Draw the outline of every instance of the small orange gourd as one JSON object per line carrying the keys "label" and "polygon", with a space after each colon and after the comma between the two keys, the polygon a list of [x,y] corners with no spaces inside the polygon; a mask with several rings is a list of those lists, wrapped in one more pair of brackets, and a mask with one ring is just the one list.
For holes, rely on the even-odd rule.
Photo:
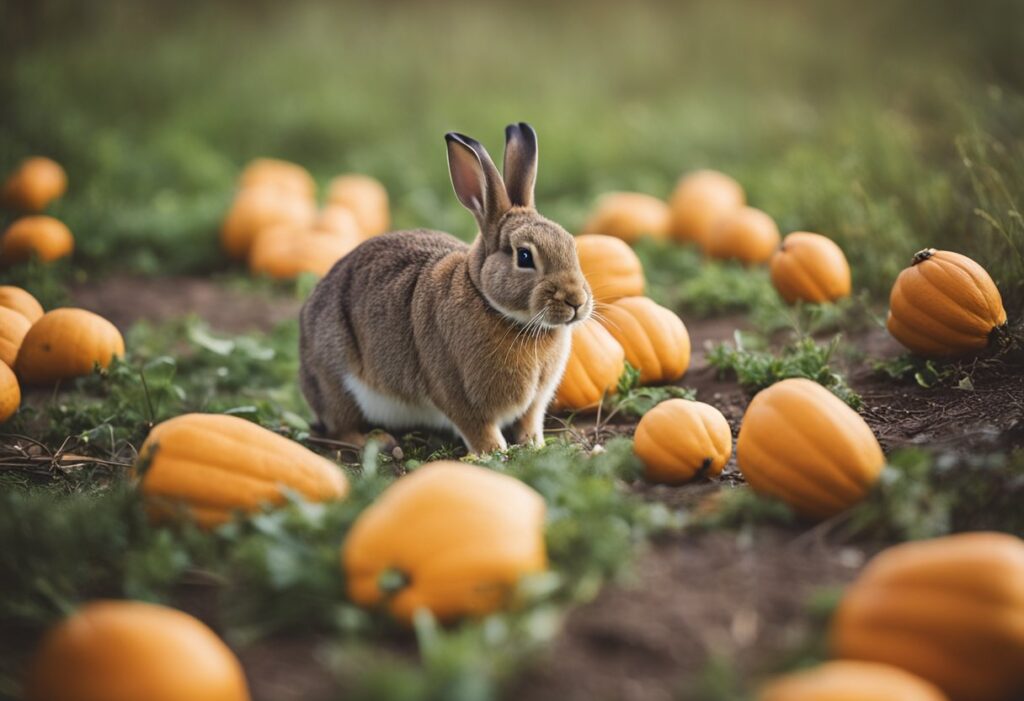
{"label": "small orange gourd", "polygon": [[780,381],[755,395],[744,415],[737,442],[737,459],[743,475],[754,490],[782,500],[804,516],[821,519],[836,515],[862,500],[877,481],[886,460],[872,431],[858,414],[820,384],[804,378],[792,378]]}
{"label": "small orange gourd", "polygon": [[18,287],[6,285],[0,287],[0,307],[4,307],[18,312],[32,323],[38,320],[44,313],[43,307],[28,291]]}
{"label": "small orange gourd", "polygon": [[70,255],[74,248],[74,239],[68,227],[55,218],[43,215],[21,217],[11,224],[4,233],[0,245],[0,265],[11,265],[27,261],[34,257],[47,263]]}
{"label": "small orange gourd", "polygon": [[344,236],[361,240],[365,237],[359,224],[351,209],[345,206],[337,204],[329,204],[319,212],[312,228],[318,231],[340,234]]}
{"label": "small orange gourd", "polygon": [[46,313],[30,327],[22,343],[14,367],[22,382],[28,385],[52,384],[60,380],[91,374],[96,365],[102,368],[108,367],[114,358],[123,356],[125,351],[124,341],[120,333],[112,323],[98,315],[82,309],[70,308],[59,308]]}
{"label": "small orange gourd", "polygon": [[16,311],[0,306],[0,362],[13,367],[19,350],[32,324],[22,315]]}
{"label": "small orange gourd", "polygon": [[522,576],[543,571],[547,564],[544,536],[545,502],[538,493],[518,480],[482,467],[462,463],[444,461],[427,464],[395,482],[362,513],[351,528],[341,551],[351,600],[367,608],[385,605],[396,618],[408,623],[420,607],[444,622],[465,616],[482,616],[505,606]]}
{"label": "small orange gourd", "polygon": [[746,264],[758,264],[768,261],[779,246],[780,236],[777,226],[771,216],[761,210],[751,207],[741,207],[724,213],[715,220],[703,241],[705,252],[711,257],[720,259],[737,260]]}
{"label": "small orange gourd", "polygon": [[596,302],[612,302],[623,297],[642,295],[644,291],[645,281],[642,265],[639,258],[630,246],[619,238],[597,234],[588,234],[574,237],[581,269],[589,284]]}
{"label": "small orange gourd", "polygon": [[619,238],[631,244],[645,235],[658,239],[665,239],[668,232],[670,213],[668,206],[662,201],[650,195],[632,192],[612,192],[601,196],[596,203],[595,208],[583,227],[582,234],[600,234]]}
{"label": "small orange gourd", "polygon": [[782,298],[790,304],[800,301],[815,303],[832,302],[850,295],[851,287],[851,274],[849,265],[841,248],[830,239],[819,234],[807,232],[794,232],[787,235],[779,248],[771,257],[770,266],[771,281]]}
{"label": "small orange gourd", "polygon": [[63,195],[67,186],[67,178],[64,169],[55,161],[49,158],[37,156],[24,159],[6,181],[3,187],[3,198],[6,204],[15,209],[28,212],[40,212],[50,203]]}
{"label": "small orange gourd", "polygon": [[254,512],[264,505],[282,503],[285,499],[284,489],[289,489],[312,501],[343,499],[349,489],[345,475],[337,465],[290,440],[249,421],[235,416],[193,413],[179,416],[161,423],[152,430],[141,448],[135,470],[150,515],[157,521],[184,510],[201,526],[211,528],[229,521],[234,511]]}
{"label": "small orange gourd", "polygon": [[377,180],[369,176],[357,174],[346,174],[335,177],[330,183],[328,189],[328,202],[346,207],[353,213],[365,237],[377,236],[390,230],[390,219],[389,198],[386,188]]}
{"label": "small orange gourd", "polygon": [[586,410],[596,409],[604,396],[614,394],[625,367],[625,352],[617,340],[595,319],[591,318],[572,327],[572,344],[565,371],[554,401],[554,409]]}
{"label": "small orange gourd", "polygon": [[1007,317],[998,289],[989,274],[973,260],[955,252],[926,249],[916,254],[910,267],[900,273],[891,291],[887,327],[891,334],[913,353],[927,357],[951,357],[982,350],[989,345],[994,332],[1004,327]]}
{"label": "small orange gourd", "polygon": [[309,227],[313,222],[317,212],[312,200],[289,191],[263,185],[251,187],[239,192],[222,226],[221,235],[222,246],[229,256],[238,259],[245,259],[257,235],[263,230],[282,225],[289,225],[297,227]]}
{"label": "small orange gourd", "polygon": [[757,701],[947,701],[947,697],[934,685],[906,671],[889,665],[851,660],[841,660],[829,662],[780,677],[766,684],[758,693]]}
{"label": "small orange gourd", "polygon": [[316,183],[308,171],[300,165],[280,159],[264,158],[257,158],[250,162],[244,169],[240,177],[239,184],[242,189],[261,186],[268,186],[299,197],[303,199],[313,199],[316,194]]}
{"label": "small orange gourd", "polygon": [[164,606],[136,601],[97,600],[87,604],[46,633],[31,663],[25,690],[25,701],[246,701],[250,698],[243,670],[235,655],[206,625],[186,613]]}
{"label": "small orange gourd", "polygon": [[0,424],[4,423],[18,410],[21,400],[20,386],[13,371],[6,363],[0,362]]}
{"label": "small orange gourd", "polygon": [[642,417],[637,427],[634,438],[634,452],[645,465],[645,476],[648,481],[671,484],[682,484],[695,478],[716,476],[721,473],[732,452],[732,433],[727,420],[716,408],[704,403],[678,398],[661,402]]}
{"label": "small orange gourd", "polygon": [[834,654],[840,657],[880,662],[897,666],[932,682],[954,701],[1004,701],[1021,698],[1024,684],[1024,541],[1013,535],[989,532],[974,532],[896,545],[876,556],[844,594],[830,627],[830,645]]}
{"label": "small orange gourd", "polygon": [[687,175],[680,179],[670,198],[671,216],[670,230],[674,239],[683,242],[694,242],[701,244],[708,235],[715,220],[725,213],[742,207],[745,203],[745,193],[737,181],[722,173],[711,170],[700,170]]}
{"label": "small orange gourd", "polygon": [[640,382],[644,384],[675,381],[684,375],[689,365],[691,349],[689,335],[683,322],[675,313],[645,297],[626,297],[600,307],[601,323],[622,346],[628,362],[640,371]]}
{"label": "small orange gourd", "polygon": [[284,225],[265,229],[258,234],[249,252],[249,265],[251,272],[268,276],[277,279],[293,279],[303,273],[311,273],[320,277],[326,274],[336,262],[346,255],[363,240],[358,234],[346,234],[313,230]]}

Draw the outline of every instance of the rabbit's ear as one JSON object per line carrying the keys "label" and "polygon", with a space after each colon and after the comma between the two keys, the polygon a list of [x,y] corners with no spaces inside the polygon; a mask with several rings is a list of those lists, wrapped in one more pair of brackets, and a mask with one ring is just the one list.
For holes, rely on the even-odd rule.
{"label": "rabbit's ear", "polygon": [[528,123],[517,123],[506,126],[506,143],[503,167],[507,193],[512,204],[517,206],[534,207],[534,189],[537,172],[538,150],[536,133]]}
{"label": "rabbit's ear", "polygon": [[460,202],[474,214],[485,236],[492,227],[511,206],[504,184],[498,171],[486,150],[479,142],[462,134],[451,132],[445,135],[450,173],[454,189]]}

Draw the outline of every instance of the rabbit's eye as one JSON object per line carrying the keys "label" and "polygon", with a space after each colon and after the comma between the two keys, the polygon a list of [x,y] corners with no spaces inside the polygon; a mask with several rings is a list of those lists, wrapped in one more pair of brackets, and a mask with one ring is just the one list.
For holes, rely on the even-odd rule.
{"label": "rabbit's eye", "polygon": [[532,252],[526,248],[517,248],[517,267],[522,268],[531,269],[535,268]]}

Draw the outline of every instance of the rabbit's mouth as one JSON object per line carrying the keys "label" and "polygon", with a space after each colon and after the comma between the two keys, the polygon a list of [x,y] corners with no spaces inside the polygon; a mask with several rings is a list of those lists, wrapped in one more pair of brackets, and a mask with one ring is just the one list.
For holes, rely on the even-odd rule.
{"label": "rabbit's mouth", "polygon": [[544,306],[543,325],[553,328],[581,323],[591,316],[592,304],[589,296],[580,301],[565,299],[552,299]]}

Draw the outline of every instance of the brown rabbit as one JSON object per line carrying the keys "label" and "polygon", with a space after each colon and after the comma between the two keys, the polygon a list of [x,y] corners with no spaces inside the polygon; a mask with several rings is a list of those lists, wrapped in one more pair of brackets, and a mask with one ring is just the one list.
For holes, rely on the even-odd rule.
{"label": "brown rabbit", "polygon": [[587,319],[593,308],[592,295],[579,265],[572,235],[535,211],[533,194],[537,168],[537,136],[530,126],[523,123],[507,126],[503,180],[482,144],[459,133],[446,133],[449,168],[456,196],[477,218],[480,232],[471,246],[445,233],[423,229],[390,233],[367,240],[338,262],[316,287],[301,311],[301,389],[328,436],[349,437],[373,424],[392,430],[416,426],[455,429],[472,452],[482,453],[507,447],[501,428],[518,421],[516,442],[543,443],[543,417],[564,371],[570,347],[570,325]]}

